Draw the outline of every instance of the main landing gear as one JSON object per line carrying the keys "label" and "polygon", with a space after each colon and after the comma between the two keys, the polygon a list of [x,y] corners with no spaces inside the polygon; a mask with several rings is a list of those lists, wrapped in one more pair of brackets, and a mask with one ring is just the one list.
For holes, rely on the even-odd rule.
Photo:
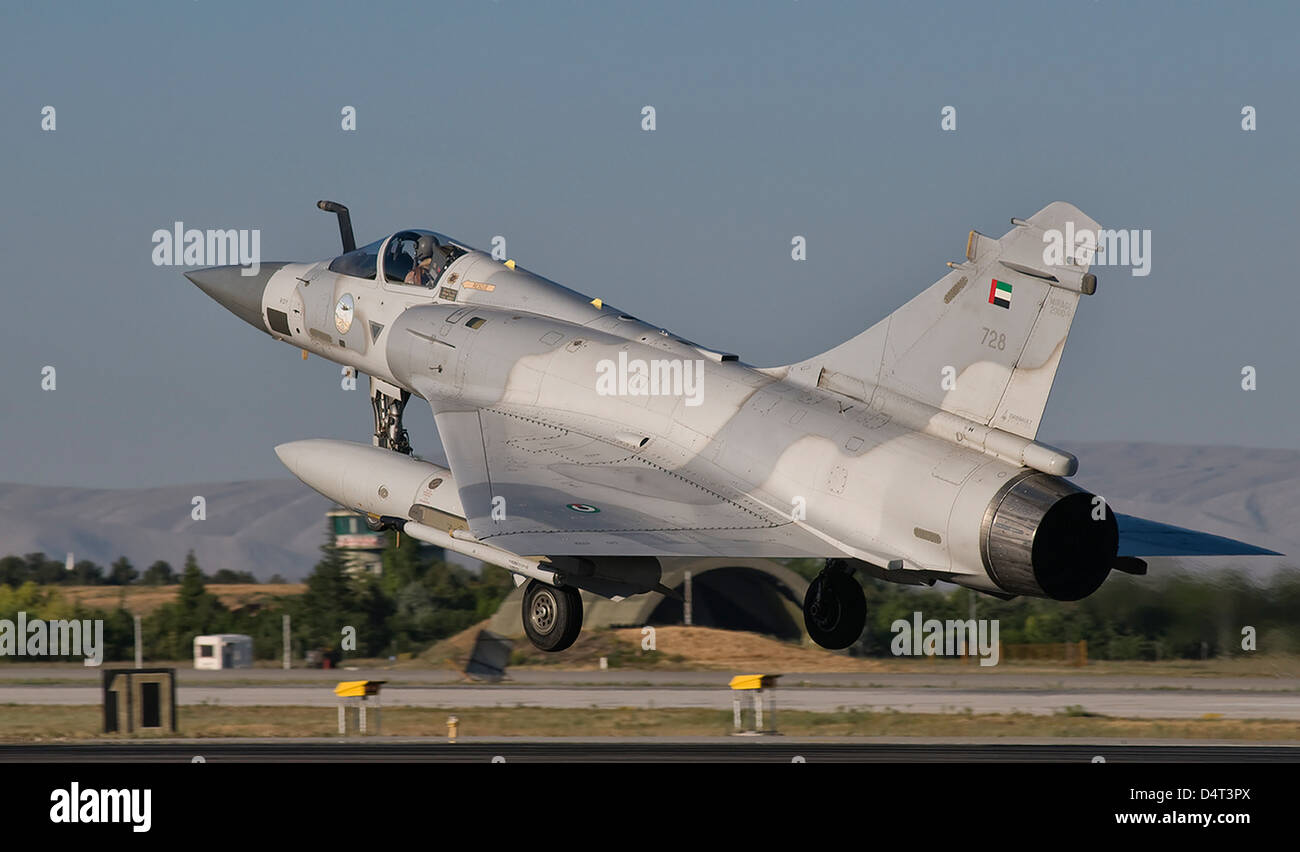
{"label": "main landing gear", "polygon": [[578,590],[572,587],[557,587],[535,580],[530,580],[524,591],[522,613],[524,630],[530,641],[540,650],[550,652],[562,651],[571,646],[578,636],[582,627],[583,613],[582,599]]}
{"label": "main landing gear", "polygon": [[866,616],[866,602],[862,587],[852,576],[853,569],[846,560],[828,559],[822,571],[810,584],[803,606],[806,627],[811,638],[822,647],[836,650],[846,648],[858,640],[865,626]]}

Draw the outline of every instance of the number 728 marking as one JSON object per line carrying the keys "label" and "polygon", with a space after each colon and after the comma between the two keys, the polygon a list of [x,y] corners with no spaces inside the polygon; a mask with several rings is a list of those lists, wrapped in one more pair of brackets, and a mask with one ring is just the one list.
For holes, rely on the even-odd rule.
{"label": "number 728 marking", "polygon": [[980,345],[987,345],[990,349],[1005,350],[1006,344],[1006,334],[998,332],[987,327],[982,327],[984,334]]}

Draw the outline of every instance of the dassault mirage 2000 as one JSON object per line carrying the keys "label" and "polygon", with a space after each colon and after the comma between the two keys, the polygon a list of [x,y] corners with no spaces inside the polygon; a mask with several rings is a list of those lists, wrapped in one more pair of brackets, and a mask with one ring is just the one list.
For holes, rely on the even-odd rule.
{"label": "dassault mirage 2000", "polygon": [[[510,570],[525,588],[523,630],[537,647],[554,652],[571,646],[583,624],[581,590],[615,599],[652,590],[663,592],[658,556],[813,557],[827,560],[803,602],[807,631],[823,647],[843,649],[857,640],[866,622],[865,596],[854,572],[909,585],[949,581],[991,595],[1078,600],[1096,591],[1112,570],[1143,575],[1146,556],[1273,553],[1241,542],[1114,513],[1105,500],[1073,484],[1076,458],[1035,438],[1078,302],[1096,291],[1091,246],[1080,240],[1059,260],[1044,253],[1045,234],[1097,232],[1097,224],[1068,203],[1052,203],[996,240],[971,231],[965,255],[944,277],[865,332],[827,351],[791,365],[763,368],[689,341],[438,232],[409,229],[357,248],[347,208],[324,200],[317,206],[337,215],[345,252],[317,263],[263,263],[254,275],[236,265],[194,271],[186,277],[236,315],[274,338],[369,375],[375,429],[370,445],[316,438],[279,445],[276,454],[295,475],[322,495],[365,516],[371,529],[391,529]],[[450,470],[413,456],[402,417],[412,395],[429,402]]]}

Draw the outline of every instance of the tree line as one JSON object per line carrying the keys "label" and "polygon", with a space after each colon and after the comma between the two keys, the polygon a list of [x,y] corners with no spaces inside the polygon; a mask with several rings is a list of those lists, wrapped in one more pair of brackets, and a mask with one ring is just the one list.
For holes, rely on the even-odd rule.
{"label": "tree line", "polygon": [[[969,619],[971,597],[974,593],[977,619],[997,619],[1002,643],[1088,642],[1088,658],[1126,660],[1197,659],[1204,657],[1238,656],[1255,652],[1300,654],[1300,568],[1284,567],[1262,581],[1237,568],[1197,573],[1157,568],[1142,578],[1114,572],[1098,591],[1082,601],[1066,602],[1024,597],[1002,600],[949,584],[917,588],[861,577],[867,599],[868,625],[852,652],[867,656],[891,656],[892,623],[921,611],[924,619]],[[820,560],[792,560],[789,566],[810,580],[822,566]]]}
{"label": "tree line", "polygon": [[[115,586],[138,585],[159,586],[180,584],[182,577],[167,561],[157,560],[141,573],[126,556],[119,557],[107,569],[90,560],[77,561],[69,571],[66,562],[48,558],[42,551],[19,556],[12,555],[0,558],[0,583],[14,587],[30,582],[40,585],[100,585]],[[223,568],[211,575],[201,575],[205,582],[215,584],[254,584],[260,581],[250,572]],[[269,582],[284,582],[276,574]],[[193,557],[192,550],[187,559],[187,565]]]}
{"label": "tree line", "polygon": [[[383,571],[379,576],[351,572],[328,524],[329,536],[303,594],[280,596],[235,608],[229,607],[207,588],[232,575],[243,581],[244,571],[205,575],[191,551],[180,574],[153,573],[152,578],[167,576],[179,587],[176,598],[142,617],[143,655],[152,660],[182,660],[192,658],[194,637],[224,632],[251,635],[256,659],[279,659],[283,653],[283,615],[290,615],[293,657],[300,661],[307,651],[320,651],[337,662],[341,656],[373,657],[415,652],[491,616],[514,585],[505,569],[485,565],[478,574],[438,558],[408,537],[400,539],[391,531],[382,557]],[[84,585],[76,571],[57,573],[64,565],[33,556],[1,559],[0,618],[15,619],[18,612],[26,612],[28,619],[104,619],[105,661],[126,661],[134,658],[134,621],[123,600],[114,610],[91,609],[59,594],[58,585]],[[143,576],[124,582],[107,582],[103,585],[150,585]],[[40,577],[54,578],[42,584]]]}
{"label": "tree line", "polygon": [[[485,564],[478,574],[439,559],[407,537],[400,540],[389,531],[380,576],[353,574],[330,534],[303,593],[230,608],[208,589],[224,574],[205,575],[191,552],[180,574],[153,571],[152,578],[168,577],[179,586],[175,600],[157,608],[142,620],[144,653],[151,660],[190,659],[195,635],[239,632],[253,637],[255,658],[278,659],[282,654],[282,616],[291,616],[294,659],[316,649],[332,657],[378,657],[417,652],[492,615],[514,586],[508,571]],[[1116,574],[1088,599],[1071,603],[1024,597],[1006,600],[976,594],[976,618],[998,619],[1002,643],[1087,642],[1091,659],[1194,659],[1252,653],[1300,653],[1300,569],[1284,568],[1260,582],[1237,570],[1193,574],[1174,571],[1139,577]],[[133,618],[122,602],[113,610],[92,610],[60,595],[56,586],[78,583],[53,569],[65,567],[35,555],[0,559],[0,618],[12,619],[22,610],[31,618],[103,618],[106,661],[133,659]],[[968,619],[972,592],[949,584],[920,589],[861,577],[867,599],[868,623],[852,654],[889,657],[893,622],[921,611],[925,619]],[[791,568],[811,579],[821,567],[820,560],[788,560]],[[147,575],[114,583],[112,570],[105,575],[107,586],[148,584]]]}

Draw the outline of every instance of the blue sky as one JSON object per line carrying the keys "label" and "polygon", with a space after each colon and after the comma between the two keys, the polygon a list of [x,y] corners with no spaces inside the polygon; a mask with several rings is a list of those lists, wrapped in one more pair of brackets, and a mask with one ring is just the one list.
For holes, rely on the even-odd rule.
{"label": "blue sky", "polygon": [[[1099,294],[1082,302],[1039,437],[1049,443],[1109,439],[1300,448],[1295,243],[1299,223],[1300,56],[1294,48],[1300,13],[1281,4],[1107,3],[550,3],[478,2],[440,4],[217,3],[45,4],[6,9],[0,34],[4,331],[0,344],[0,481],[117,487],[283,476],[272,446],[299,437],[368,438],[371,418],[363,390],[341,391],[337,367],[269,340],[220,309],[172,268],[152,265],[150,234],[180,219],[189,227],[261,228],[264,260],[310,260],[338,253],[337,228],[313,203],[328,197],[348,204],[361,242],[407,227],[430,227],[484,247],[499,233],[520,264],[696,340],[765,366],[801,360],[865,329],[941,276],[962,253],[969,228],[994,236],[1053,200],[1070,200],[1105,226],[1152,230],[1151,275],[1099,268]],[[407,412],[417,450],[435,447],[432,419],[418,400]],[[1258,391],[1240,389],[1242,365],[1258,368]],[[808,260],[790,261],[790,238],[806,236]],[[939,129],[943,106],[957,107],[957,131]],[[340,130],[342,106],[357,108],[357,131]],[[57,391],[41,390],[42,366],[57,367]],[[57,108],[57,130],[40,130],[42,106]],[[1256,107],[1258,130],[1241,130],[1242,106]],[[656,107],[657,130],[641,131],[642,106]]]}

